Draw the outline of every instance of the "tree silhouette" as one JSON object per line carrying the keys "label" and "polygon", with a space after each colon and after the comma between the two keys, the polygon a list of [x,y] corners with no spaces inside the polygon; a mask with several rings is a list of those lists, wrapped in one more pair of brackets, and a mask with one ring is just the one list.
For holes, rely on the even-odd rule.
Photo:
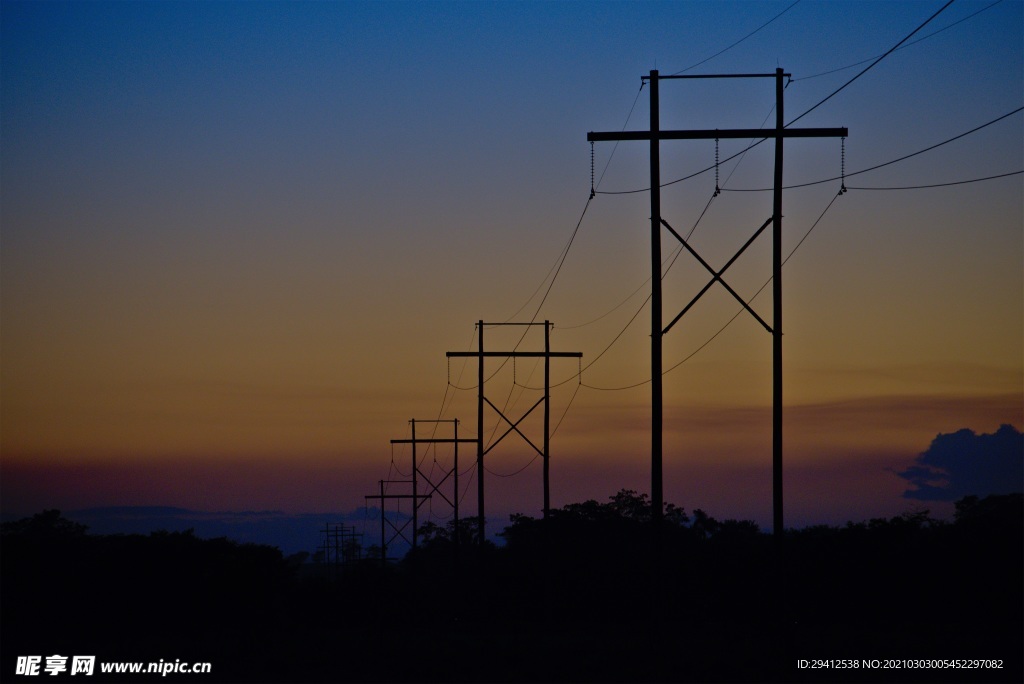
{"label": "tree silhouette", "polygon": [[[53,510],[3,526],[0,565],[3,671],[12,672],[15,655],[96,652],[111,660],[156,660],[169,656],[215,662],[217,681],[814,681],[822,673],[796,670],[796,658],[842,651],[930,658],[957,651],[1005,659],[1004,670],[970,673],[978,681],[1020,681],[1024,496],[963,497],[953,522],[937,521],[924,510],[859,523],[789,530],[782,548],[750,521],[718,520],[698,508],[690,516],[674,505],[661,528],[654,528],[647,496],[623,489],[603,503],[591,500],[563,506],[542,519],[514,515],[504,532],[505,547],[476,544],[474,519],[442,525],[428,521],[421,529],[423,543],[401,563],[363,562],[332,579],[299,569],[300,555],[284,559],[277,549],[178,532],[143,535],[92,535]],[[915,673],[928,681],[963,681],[963,673],[930,670]],[[401,655],[413,643],[416,657]]]}

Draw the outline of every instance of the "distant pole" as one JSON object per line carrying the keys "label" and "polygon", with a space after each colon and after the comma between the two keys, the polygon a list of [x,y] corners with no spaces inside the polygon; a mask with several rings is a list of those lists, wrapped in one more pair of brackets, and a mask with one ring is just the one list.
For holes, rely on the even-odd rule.
{"label": "distant pole", "polygon": [[[478,442],[475,438],[459,439],[458,434],[458,419],[411,420],[411,439],[392,439],[390,444],[412,444],[412,479],[406,483],[412,485],[412,494],[404,495],[395,495],[389,498],[403,499],[408,498],[414,500],[413,513],[410,520],[414,526],[414,532],[411,543],[414,548],[418,545],[418,533],[415,529],[418,524],[418,510],[424,499],[431,499],[436,492],[453,510],[456,530],[459,522],[458,455],[458,446],[460,442]],[[455,454],[452,468],[442,470],[441,479],[435,482],[431,479],[435,467],[439,465],[435,459],[430,475],[425,473],[419,467],[418,444],[434,445],[441,444],[454,444]],[[416,424],[425,423],[452,423],[455,435],[451,438],[416,438]],[[448,498],[439,488],[452,476],[454,490],[452,498]],[[419,494],[419,482],[421,477],[429,487],[426,494]],[[396,528],[396,532],[402,532]]]}
{"label": "distant pole", "polygon": [[784,534],[782,461],[783,455],[783,399],[782,342],[783,338],[782,319],[782,203],[784,126],[783,103],[784,98],[783,69],[776,68],[776,126],[774,168],[773,211],[773,409],[773,535],[776,540],[780,540]]}
{"label": "distant pole", "polygon": [[[545,517],[550,511],[549,469],[550,463],[550,358],[582,358],[582,352],[551,352],[550,347],[550,330],[553,326],[550,321],[521,323],[507,322],[486,324],[482,319],[478,323],[479,331],[479,349],[475,352],[447,352],[447,357],[478,357],[478,440],[477,468],[478,472],[478,511],[480,543],[484,542],[485,529],[483,480],[484,470],[483,457],[511,433],[515,432],[542,458],[543,510]],[[485,380],[483,366],[485,357],[524,358],[545,358],[543,396],[517,420],[510,418],[485,396]],[[512,350],[508,351],[483,351],[483,330],[485,325],[498,326],[545,326],[544,351],[540,352]],[[485,448],[483,441],[483,415],[485,403],[491,406],[500,418],[508,424],[508,429]],[[538,408],[544,404],[544,438],[540,447],[531,441],[519,426],[528,415]]]}
{"label": "distant pole", "polygon": [[650,93],[650,184],[652,292],[651,339],[652,415],[652,471],[651,490],[652,520],[657,523],[661,521],[663,512],[663,487],[662,466],[663,434],[662,321],[661,246],[660,157],[659,76],[658,70],[652,70],[649,77]]}
{"label": "distant pole", "polygon": [[386,541],[385,514],[384,507],[385,497],[384,480],[379,480],[380,494],[380,504],[381,526],[381,563],[382,567],[386,567]]}
{"label": "distant pole", "polygon": [[[413,480],[379,480],[379,494],[364,496],[366,500],[379,500],[381,513],[381,558],[382,566],[386,565],[386,549],[389,541],[386,536],[386,526],[390,525],[395,533],[392,540],[400,536],[414,547],[416,541],[410,542],[403,532],[410,524],[415,522],[416,516],[416,508],[420,499],[431,498],[433,493],[424,495],[410,494],[385,494],[385,484],[413,484]],[[385,508],[386,502],[389,498],[399,501],[410,498],[413,502],[413,516],[400,527],[387,520]],[[403,440],[403,443],[408,443],[416,440]],[[413,541],[416,538],[414,532]],[[393,444],[397,440],[392,440]],[[413,463],[415,464],[415,455]],[[413,474],[415,477],[415,468]]]}

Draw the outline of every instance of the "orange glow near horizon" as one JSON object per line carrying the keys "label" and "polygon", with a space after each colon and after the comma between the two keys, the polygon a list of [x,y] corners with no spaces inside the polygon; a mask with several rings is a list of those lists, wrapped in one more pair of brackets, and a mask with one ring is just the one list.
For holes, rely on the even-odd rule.
{"label": "orange glow near horizon", "polygon": [[[642,130],[648,122],[646,90],[637,95],[636,78],[657,63],[681,69],[720,48],[678,40],[686,26],[724,26],[736,13],[732,4],[638,3],[625,6],[458,4],[395,6],[377,3],[152,5],[2,3],[2,90],[0,459],[3,511],[155,503],[212,509],[353,510],[392,469],[389,440],[408,436],[408,419],[459,418],[461,437],[476,435],[476,359],[446,359],[445,352],[477,350],[476,321],[552,321],[551,349],[584,354],[551,362],[552,497],[558,505],[650,484],[650,245],[647,147],[638,143],[595,147],[596,197],[589,197],[589,130]],[[857,188],[937,185],[1024,170],[1019,113],[955,141],[949,140],[1022,105],[1022,3],[1001,3],[971,18],[955,3],[944,17],[957,24],[892,56],[804,119],[808,126],[848,126],[844,159],[838,141],[787,141],[784,194],[783,251],[790,255],[783,272],[785,460],[795,519],[862,517],[907,505],[892,469],[911,462],[940,433],[1024,425],[1024,190],[1020,175],[961,185],[884,192]],[[716,284],[664,338],[666,499],[722,517],[756,516],[770,511],[771,336]],[[808,4],[717,59],[706,73],[748,73],[781,63],[794,74],[785,109],[795,117],[844,83],[834,68],[879,53],[885,27],[920,24],[916,4]],[[722,140],[721,194],[714,197],[712,141],[664,141],[662,213],[716,269],[724,265],[771,211],[770,193],[750,192],[771,183],[771,147]],[[774,93],[758,84],[673,81],[663,89],[663,128],[756,127],[774,106]],[[494,510],[536,512],[540,474],[531,449],[513,435],[488,457],[489,479]],[[517,416],[540,397],[541,363],[486,361],[487,397]],[[704,286],[710,275],[667,233],[662,236],[666,323]],[[722,276],[764,316],[769,312],[770,240],[764,234]],[[542,349],[540,329],[486,328],[487,350]],[[582,30],[604,36],[611,19],[617,31],[583,53],[563,37]],[[950,89],[935,76],[953,69],[980,75]],[[846,179],[850,192],[837,197],[840,164],[848,172],[884,166]],[[487,440],[506,429],[489,409],[484,424]],[[522,424],[539,445],[542,423],[538,412]]]}

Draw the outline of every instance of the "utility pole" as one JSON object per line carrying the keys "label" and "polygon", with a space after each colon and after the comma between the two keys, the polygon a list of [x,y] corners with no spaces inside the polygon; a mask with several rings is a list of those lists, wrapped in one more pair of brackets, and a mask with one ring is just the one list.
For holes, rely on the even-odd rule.
{"label": "utility pole", "polygon": [[[773,246],[772,250],[773,290],[773,446],[773,535],[776,540],[781,540],[784,533],[783,504],[783,436],[782,313],[782,206],[784,127],[784,97],[783,70],[777,67],[775,84],[776,96],[776,113],[773,196]],[[838,133],[844,138],[849,134],[845,128]]]}
{"label": "utility pole", "polygon": [[[455,532],[455,544],[458,545],[459,519],[458,456],[458,444],[463,443],[476,443],[478,439],[468,438],[458,438],[458,427],[459,421],[455,419],[422,420],[410,419],[411,439],[392,439],[390,444],[412,444],[412,485],[414,496],[417,492],[418,480],[421,476],[430,487],[428,495],[436,493],[453,509]],[[454,444],[453,465],[436,484],[419,468],[416,448],[418,444]],[[452,423],[454,434],[453,438],[416,438],[416,422],[423,423]],[[416,548],[418,523],[418,509],[422,502],[418,499],[414,499],[413,510],[413,548]],[[440,489],[450,476],[453,481],[453,496],[450,500]]]}
{"label": "utility pole", "polygon": [[[773,211],[771,221],[773,228],[773,325],[769,327],[773,338],[773,534],[779,540],[784,532],[782,474],[782,417],[783,405],[782,382],[782,316],[781,249],[783,165],[783,140],[789,137],[847,137],[847,128],[812,128],[790,129],[783,124],[783,79],[790,77],[780,67],[772,74],[679,75],[661,76],[656,69],[644,78],[650,84],[650,131],[589,132],[587,141],[649,140],[650,145],[652,302],[651,341],[652,403],[652,517],[658,523],[663,517],[662,436],[663,429],[662,376],[662,337],[680,317],[682,313],[666,328],[662,328],[661,265],[661,225],[671,229],[661,216],[660,187],[660,153],[659,144],[661,140],[738,138],[775,140]],[[776,97],[776,125],[774,129],[661,130],[659,116],[659,81],[670,79],[719,79],[723,78],[774,78]],[[739,297],[720,277],[725,268],[717,272],[700,259],[715,277],[713,281],[725,285],[734,296]],[[700,258],[673,229],[673,233],[699,260]],[[748,305],[740,299],[748,311],[764,324]],[[752,237],[740,252],[752,242]]]}
{"label": "utility pole", "polygon": [[[541,323],[486,323],[482,319],[478,323],[478,352],[447,352],[446,357],[476,357],[478,361],[477,463],[478,517],[479,542],[483,544],[485,535],[484,476],[483,458],[507,436],[514,431],[543,458],[543,516],[548,517],[550,510],[549,463],[550,449],[550,358],[582,358],[582,352],[551,352],[550,347],[550,330],[552,325],[548,320]],[[505,416],[504,412],[488,399],[485,394],[484,357],[521,358],[544,358],[544,383],[543,396],[518,419],[514,422]],[[543,325],[545,330],[545,350],[541,352],[519,351],[484,351],[483,335],[485,326],[532,326]],[[519,424],[542,403],[544,407],[544,437],[542,448],[538,448],[519,428]],[[486,449],[483,440],[483,420],[485,404],[490,406],[510,427]]]}
{"label": "utility pole", "polygon": [[[388,545],[400,536],[415,548],[415,526],[413,530],[413,541],[404,535],[404,531],[413,519],[413,517],[400,527],[388,520],[386,515],[385,502],[389,500],[395,500],[412,499],[414,503],[413,507],[415,512],[417,500],[430,497],[430,495],[404,494],[387,494],[385,484],[413,484],[413,481],[379,480],[379,494],[365,496],[365,500],[380,500],[381,526],[381,563],[382,567],[386,564],[387,556],[386,550]],[[395,532],[389,539],[386,535],[386,529],[388,525]]]}
{"label": "utility pole", "polygon": [[323,555],[328,577],[333,580],[339,577],[341,569],[349,567],[362,557],[362,535],[357,533],[354,526],[349,526],[338,523],[325,523],[324,529],[320,531],[321,543],[318,549]]}

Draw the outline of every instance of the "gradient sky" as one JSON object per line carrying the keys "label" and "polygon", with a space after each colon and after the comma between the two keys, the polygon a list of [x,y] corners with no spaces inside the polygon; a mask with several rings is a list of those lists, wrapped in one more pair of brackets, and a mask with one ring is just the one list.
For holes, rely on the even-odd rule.
{"label": "gradient sky", "polygon": [[[361,505],[380,479],[408,474],[410,454],[388,440],[409,437],[408,419],[460,418],[460,438],[475,435],[475,400],[475,378],[475,361],[447,360],[444,352],[476,350],[475,321],[552,320],[552,348],[584,353],[581,387],[575,359],[554,360],[552,486],[553,505],[649,487],[650,385],[610,391],[649,380],[649,308],[627,326],[649,292],[649,194],[599,194],[590,204],[590,131],[647,128],[649,107],[640,77],[651,71],[696,73],[787,72],[786,121],[806,111],[869,64],[833,71],[883,54],[940,8],[943,2],[802,2],[734,46],[793,2],[474,3],[21,3],[0,4],[0,150],[3,512],[22,515],[46,508],[157,504],[212,510],[347,511]],[[977,183],[921,190],[853,190],[837,199],[784,269],[787,522],[799,525],[897,514],[911,508],[898,475],[939,433],[1024,425],[1024,257],[1022,175]],[[797,124],[847,127],[846,172],[882,164],[952,138],[1024,105],[1024,3],[958,0],[911,40]],[[720,516],[771,520],[771,341],[746,313],[665,378],[665,500]],[[1024,170],[1023,116],[1019,113],[946,146],[846,181],[850,187],[916,186],[966,180]],[[772,81],[664,81],[660,116],[663,128],[755,128],[774,121]],[[725,192],[712,201],[692,240],[711,265],[722,266],[772,211],[770,192]],[[488,514],[540,512],[540,465],[527,446],[509,440],[488,456],[488,476]],[[739,305],[717,285],[664,339],[666,369],[688,357],[735,315]],[[599,192],[647,188],[647,145],[601,143],[594,150]],[[840,175],[838,139],[787,141],[784,181],[795,185]],[[794,248],[840,189],[837,180],[784,193],[784,250]],[[713,172],[663,189],[663,217],[680,231],[691,230],[715,189]],[[488,381],[488,396],[520,412],[537,401],[541,366],[521,360]],[[714,164],[713,141],[671,141],[662,145],[662,180],[679,179]],[[720,185],[729,190],[771,185],[770,143],[720,166]],[[664,280],[667,321],[706,283],[707,273],[684,252]],[[771,276],[767,235],[730,267],[725,279],[746,297]],[[487,349],[511,349],[520,330],[487,328]],[[543,307],[550,276],[586,205],[586,214]],[[423,467],[447,468],[451,453],[429,453]],[[753,304],[766,319],[771,313],[770,287]],[[749,141],[721,141],[723,160]],[[543,340],[534,330],[520,348],[538,350]]]}

